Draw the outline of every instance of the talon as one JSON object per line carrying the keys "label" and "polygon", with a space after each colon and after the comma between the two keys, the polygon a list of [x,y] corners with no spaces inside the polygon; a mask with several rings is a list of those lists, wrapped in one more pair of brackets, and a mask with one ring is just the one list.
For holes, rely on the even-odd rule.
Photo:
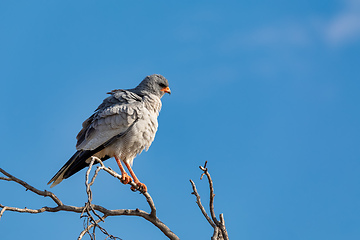
{"label": "talon", "polygon": [[122,174],[121,181],[123,184],[127,184],[131,182],[132,180],[132,178],[125,172]]}
{"label": "talon", "polygon": [[147,188],[145,184],[140,182],[136,183],[140,190],[144,192],[147,192]]}
{"label": "talon", "polygon": [[131,187],[130,189],[133,191],[136,191],[137,189],[141,191],[142,192],[147,192],[147,188],[146,185],[140,182],[137,182],[136,184],[138,188],[136,188],[132,186]]}

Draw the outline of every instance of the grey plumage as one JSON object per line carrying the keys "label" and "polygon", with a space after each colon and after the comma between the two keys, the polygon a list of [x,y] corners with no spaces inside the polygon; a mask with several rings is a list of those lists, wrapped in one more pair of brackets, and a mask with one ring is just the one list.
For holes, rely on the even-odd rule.
{"label": "grey plumage", "polygon": [[114,90],[109,93],[111,95],[103,101],[91,116],[83,122],[81,131],[77,134],[77,142],[76,147],[77,151],[69,160],[55,175],[48,184],[52,183],[51,187],[59,184],[62,180],[67,178],[79,171],[88,165],[90,156],[95,156],[105,160],[112,157],[116,157],[131,166],[134,158],[144,150],[149,148],[154,139],[158,126],[157,118],[162,106],[161,99],[165,93],[170,93],[168,81],[162,75],[154,74],[145,78],[136,88],[125,90]]}

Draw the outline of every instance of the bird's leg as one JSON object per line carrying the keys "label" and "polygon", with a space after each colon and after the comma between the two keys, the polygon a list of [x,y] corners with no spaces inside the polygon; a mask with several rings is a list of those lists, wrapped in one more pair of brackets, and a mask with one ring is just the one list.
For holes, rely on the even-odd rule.
{"label": "bird's leg", "polygon": [[[136,176],[132,169],[128,163],[124,162],[125,165],[128,169],[130,173],[133,178],[133,179],[136,184],[143,192],[147,192],[147,188],[145,184],[140,182]],[[133,187],[130,189],[135,190]]]}
{"label": "bird's leg", "polygon": [[119,167],[122,175],[121,180],[121,181],[123,184],[127,184],[131,182],[132,181],[131,177],[127,174],[121,163],[120,159],[119,159],[115,156],[114,156]]}

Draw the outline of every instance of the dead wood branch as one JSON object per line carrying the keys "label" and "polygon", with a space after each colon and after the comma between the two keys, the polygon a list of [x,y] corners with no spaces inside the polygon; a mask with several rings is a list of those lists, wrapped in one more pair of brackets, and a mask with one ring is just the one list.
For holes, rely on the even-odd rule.
{"label": "dead wood branch", "polygon": [[[98,225],[100,222],[105,220],[105,218],[112,216],[136,216],[141,217],[150,222],[161,231],[162,231],[165,236],[172,240],[179,240],[179,237],[172,232],[169,227],[162,222],[157,218],[155,205],[149,193],[140,191],[145,198],[150,208],[150,213],[139,209],[118,209],[112,210],[92,203],[92,197],[91,186],[94,182],[100,170],[103,170],[121,181],[121,175],[109,168],[104,166],[101,160],[95,157],[93,157],[89,168],[86,173],[86,179],[85,184],[88,198],[88,202],[82,207],[67,205],[63,204],[61,200],[53,193],[47,190],[42,191],[19,179],[13,176],[4,170],[0,168],[0,172],[7,177],[1,177],[0,180],[8,181],[18,183],[26,189],[38,195],[51,198],[56,205],[55,207],[49,207],[45,206],[39,209],[21,208],[7,206],[0,204],[0,219],[6,211],[11,211],[23,213],[33,213],[33,214],[45,212],[54,212],[65,211],[79,213],[86,218],[87,223],[83,231],[79,235],[78,240],[81,240],[85,234],[89,234],[91,239],[95,239],[95,234],[90,232],[91,229],[99,228],[108,238],[113,239],[117,238],[107,233],[105,229]],[[101,164],[97,168],[90,182],[89,181],[89,175],[92,167],[95,162]],[[137,191],[139,191],[138,187],[133,181],[129,184]]]}
{"label": "dead wood branch", "polygon": [[[156,227],[163,232],[163,234],[172,240],[179,240],[179,237],[172,232],[167,226],[157,218],[155,205],[149,193],[140,191],[142,190],[133,182],[129,183],[132,187],[133,191],[139,191],[145,197],[150,209],[150,213],[139,209],[118,209],[112,210],[92,203],[92,194],[91,187],[94,183],[98,173],[102,170],[121,181],[121,175],[104,165],[102,161],[96,157],[92,157],[89,167],[86,172],[85,178],[85,182],[87,197],[87,202],[81,207],[66,205],[53,193],[47,190],[42,191],[17,178],[0,168],[0,172],[6,177],[0,176],[0,180],[17,183],[26,189],[40,196],[48,197],[52,199],[56,206],[52,207],[45,206],[39,209],[21,208],[6,206],[0,203],[0,220],[6,211],[10,211],[24,213],[30,213],[55,212],[64,211],[80,213],[81,218],[84,218],[84,229],[79,235],[78,240],[80,240],[87,234],[91,240],[96,240],[95,230],[98,229],[106,236],[106,239],[121,239],[108,233],[99,223],[105,222],[105,219],[111,216],[136,216],[141,217],[150,222]],[[214,230],[211,240],[229,240],[226,228],[223,214],[219,214],[219,221],[216,217],[214,206],[214,191],[213,182],[206,166],[207,162],[204,165],[199,167],[203,172],[200,179],[206,176],[209,184],[210,196],[209,206],[210,214],[207,213],[201,202],[199,193],[194,182],[190,180],[193,190],[192,194],[196,195],[196,202],[202,213]],[[90,175],[93,165],[99,163],[91,179]]]}
{"label": "dead wood branch", "polygon": [[212,237],[210,238],[213,240],[229,240],[228,234],[225,225],[224,217],[221,213],[219,217],[220,218],[220,222],[216,217],[214,207],[214,198],[215,196],[214,191],[213,182],[207,168],[206,169],[207,162],[207,160],[204,165],[205,166],[199,166],[199,167],[203,172],[201,175],[200,180],[202,179],[205,174],[208,180],[210,192],[210,199],[209,204],[210,214],[211,218],[210,218],[202,204],[200,198],[200,196],[197,190],[195,183],[191,180],[190,180],[193,190],[192,194],[196,196],[196,202],[202,213],[209,223],[214,229],[214,232]]}

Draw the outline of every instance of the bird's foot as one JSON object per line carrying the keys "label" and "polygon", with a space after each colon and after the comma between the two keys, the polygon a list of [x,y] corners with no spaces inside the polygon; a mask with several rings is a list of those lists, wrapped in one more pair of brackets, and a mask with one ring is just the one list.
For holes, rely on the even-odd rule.
{"label": "bird's foot", "polygon": [[[147,188],[145,184],[140,182],[135,182],[138,187],[138,189],[142,192],[147,192]],[[136,191],[136,187],[135,189],[132,185],[131,189],[132,191]]]}
{"label": "bird's foot", "polygon": [[129,184],[132,180],[132,178],[125,172],[122,173],[121,182],[124,184]]}

